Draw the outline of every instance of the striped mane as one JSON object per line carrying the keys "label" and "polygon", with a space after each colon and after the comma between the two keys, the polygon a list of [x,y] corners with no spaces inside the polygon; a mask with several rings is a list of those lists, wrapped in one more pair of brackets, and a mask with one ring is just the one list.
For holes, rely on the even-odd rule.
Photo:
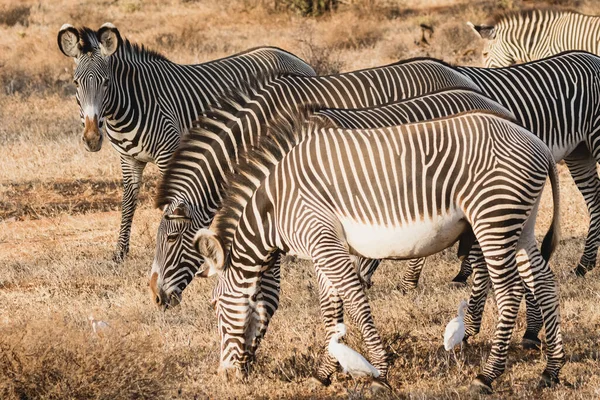
{"label": "striped mane", "polygon": [[[128,56],[140,60],[144,60],[148,61],[152,60],[169,61],[165,56],[155,51],[147,49],[142,45],[135,43],[131,43],[128,39],[124,39],[118,49],[118,54]],[[83,27],[78,30],[79,32],[80,42],[82,46],[82,52],[89,52],[99,48],[99,42],[97,36],[97,31],[94,30],[87,27]]]}
{"label": "striped mane", "polygon": [[220,209],[215,216],[210,228],[220,239],[226,254],[228,253],[235,231],[244,208],[255,191],[270,174],[273,169],[291,149],[301,142],[312,132],[320,128],[335,128],[328,118],[312,118],[311,114],[315,112],[317,106],[300,106],[292,119],[279,118],[267,127],[267,134],[260,137],[255,147],[240,155],[240,161],[228,175],[228,185],[225,191]]}
{"label": "striped mane", "polygon": [[[226,174],[233,169],[232,161],[239,151],[228,138],[228,133],[223,128],[233,121],[239,110],[245,106],[255,90],[260,90],[266,82],[281,74],[271,73],[252,76],[241,87],[229,90],[223,96],[216,100],[216,105],[212,107],[199,118],[187,134],[183,136],[177,149],[171,158],[158,188],[155,204],[156,208],[163,208],[181,195],[181,186],[177,184],[200,169],[201,156],[207,152],[207,148],[218,149],[226,146],[224,157],[227,163]],[[222,192],[226,179],[220,187],[207,189]],[[235,138],[237,146],[241,146],[239,138]]]}

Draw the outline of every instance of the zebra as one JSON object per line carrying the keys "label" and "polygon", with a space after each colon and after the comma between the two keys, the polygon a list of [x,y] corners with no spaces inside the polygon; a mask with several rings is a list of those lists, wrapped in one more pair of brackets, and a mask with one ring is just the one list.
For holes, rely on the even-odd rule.
{"label": "zebra", "polygon": [[[585,199],[590,217],[590,225],[583,254],[574,271],[576,275],[582,276],[595,267],[600,237],[600,181],[596,168],[600,155],[599,135],[600,127],[600,57],[586,52],[565,52],[545,59],[505,68],[456,67],[456,70],[464,74],[474,81],[485,95],[500,103],[513,112],[522,125],[541,139],[550,149],[556,161],[564,160],[579,190]],[[475,335],[479,330],[489,282],[486,278],[481,254],[474,245],[473,251],[461,265],[461,272],[452,280],[464,283],[473,269],[479,264],[479,275],[473,279],[472,295],[466,315],[467,337]],[[528,312],[527,328],[523,340],[524,347],[537,346],[540,342],[538,335],[542,325],[541,316]],[[416,287],[424,263],[422,259],[411,262],[402,280],[404,288]],[[532,303],[531,293],[527,293],[528,304]]]}
{"label": "zebra", "polygon": [[[205,276],[206,269],[198,271],[204,260],[193,250],[192,242],[194,234],[200,229],[208,227],[221,202],[221,190],[226,183],[226,176],[237,159],[239,152],[251,148],[262,132],[260,128],[282,109],[292,113],[297,104],[320,104],[327,107],[354,108],[376,106],[427,93],[444,88],[461,87],[478,90],[474,83],[448,65],[429,59],[414,59],[391,64],[386,66],[327,76],[309,77],[292,74],[274,75],[267,78],[257,78],[236,94],[229,93],[219,102],[219,106],[198,121],[198,129],[192,129],[178,150],[164,174],[158,189],[155,205],[164,212],[157,233],[155,255],[150,274],[150,292],[156,305],[164,309],[180,303],[183,291],[196,275]],[[238,121],[254,123],[254,129],[244,129]],[[246,112],[245,105],[256,107]],[[370,269],[370,262],[365,262],[365,268]],[[231,102],[229,97],[239,100]],[[273,289],[278,290],[275,283]]]}
{"label": "zebra", "polygon": [[[261,280],[280,251],[313,260],[319,283],[327,281],[334,295],[341,298],[353,322],[360,328],[371,362],[380,373],[374,384],[387,387],[388,364],[381,340],[372,320],[371,311],[350,254],[379,259],[385,258],[404,259],[435,253],[474,233],[483,250],[498,301],[499,318],[491,353],[482,372],[472,381],[471,390],[490,394],[492,383],[505,369],[508,346],[525,283],[542,309],[548,337],[547,364],[542,376],[542,384],[555,384],[565,359],[562,343],[556,281],[546,261],[558,241],[558,179],[553,156],[541,140],[520,126],[495,114],[477,111],[427,121],[376,129],[346,129],[301,123],[275,125],[254,153],[249,154],[230,186],[236,188],[235,195],[227,197],[210,228],[200,230],[195,237],[195,247],[210,268],[219,273],[219,280],[213,294],[221,340],[220,372],[247,372],[255,330],[260,322],[254,317],[261,302]],[[554,207],[552,226],[540,253],[535,242],[534,225],[541,192],[549,175],[552,187]],[[317,378],[327,380],[332,371],[319,370]],[[272,168],[265,168],[264,160],[271,160]],[[328,336],[332,335],[333,327],[328,325]],[[245,192],[245,182],[252,182]]]}
{"label": "zebra", "polygon": [[113,259],[118,262],[123,261],[129,250],[130,233],[143,171],[147,163],[155,163],[161,172],[165,171],[168,161],[179,143],[181,137],[203,111],[215,103],[216,99],[232,87],[238,86],[252,77],[271,72],[285,72],[303,75],[315,75],[314,69],[303,61],[290,53],[274,47],[255,48],[226,58],[195,65],[180,65],[172,62],[160,54],[121,38],[121,34],[113,24],[105,23],[97,32],[85,27],[78,29],[68,24],[63,25],[58,33],[58,46],[65,55],[75,60],[74,82],[77,88],[76,97],[84,129],[82,137],[86,150],[93,152],[100,150],[103,142],[102,125],[111,143],[120,156],[124,190],[118,243]]}
{"label": "zebra", "polygon": [[483,62],[486,67],[503,67],[515,64],[537,60],[570,50],[581,50],[600,55],[600,16],[585,15],[575,12],[570,12],[547,9],[532,10],[515,12],[496,16],[492,25],[475,25],[470,22],[466,23],[486,42],[483,52]]}

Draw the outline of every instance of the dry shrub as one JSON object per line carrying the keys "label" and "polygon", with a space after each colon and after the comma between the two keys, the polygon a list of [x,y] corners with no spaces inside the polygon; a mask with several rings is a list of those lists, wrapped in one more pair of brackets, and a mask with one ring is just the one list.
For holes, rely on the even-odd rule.
{"label": "dry shrub", "polygon": [[284,9],[291,10],[305,16],[318,16],[330,11],[334,11],[340,2],[339,0],[275,0],[274,8],[278,10]]}
{"label": "dry shrub", "polygon": [[345,21],[336,25],[330,34],[332,45],[336,48],[354,50],[369,48],[374,47],[383,37],[385,33],[385,29],[381,27],[380,22],[372,20],[355,20],[351,23]]}
{"label": "dry shrub", "polygon": [[4,399],[16,398],[21,399],[64,398],[90,399],[95,398],[162,398],[171,390],[170,383],[178,380],[183,373],[175,358],[166,352],[156,350],[162,346],[159,337],[140,335],[134,339],[115,331],[110,331],[101,337],[91,334],[91,329],[83,331],[76,325],[64,322],[58,318],[43,320],[34,318],[25,324],[0,328],[0,397]]}
{"label": "dry shrub", "polygon": [[340,72],[344,65],[340,58],[338,51],[330,49],[329,47],[316,44],[311,38],[306,40],[299,40],[303,47],[301,52],[301,56],[308,64],[312,66],[317,75],[325,75],[336,74]]}
{"label": "dry shrub", "polygon": [[9,26],[13,26],[17,24],[20,24],[24,26],[29,26],[30,7],[26,6],[9,6],[0,9],[0,23]]}

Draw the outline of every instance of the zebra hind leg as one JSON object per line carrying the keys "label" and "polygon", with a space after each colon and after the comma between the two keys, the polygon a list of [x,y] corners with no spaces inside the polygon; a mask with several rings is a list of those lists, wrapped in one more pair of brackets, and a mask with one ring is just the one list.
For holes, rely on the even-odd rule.
{"label": "zebra hind leg", "polygon": [[465,329],[465,340],[479,333],[481,325],[483,313],[488,292],[491,286],[491,282],[489,278],[486,261],[481,254],[481,257],[474,260],[472,264],[473,268],[473,283],[467,309],[464,317]]}
{"label": "zebra hind leg", "polygon": [[553,273],[532,240],[531,245],[518,253],[518,269],[523,281],[532,294],[540,308],[546,333],[547,350],[547,363],[539,385],[545,387],[559,383],[559,373],[566,360],[562,343],[562,338],[560,326],[560,316],[557,284]]}
{"label": "zebra hind leg", "polygon": [[510,339],[514,328],[521,300],[523,296],[524,288],[517,270],[514,248],[509,242],[502,247],[508,250],[504,255],[499,255],[497,245],[488,249],[482,244],[483,255],[490,253],[495,256],[486,256],[486,262],[488,266],[488,272],[495,291],[499,314],[492,347],[482,372],[472,381],[470,389],[475,394],[487,394],[492,393],[492,382],[503,373],[506,367],[507,356]]}
{"label": "zebra hind leg", "polygon": [[589,271],[595,267],[598,249],[600,242],[600,179],[596,167],[598,157],[594,158],[585,145],[581,145],[564,160],[568,167],[576,185],[583,196],[585,200],[590,218],[590,223],[583,254],[574,271],[576,275],[582,277]]}

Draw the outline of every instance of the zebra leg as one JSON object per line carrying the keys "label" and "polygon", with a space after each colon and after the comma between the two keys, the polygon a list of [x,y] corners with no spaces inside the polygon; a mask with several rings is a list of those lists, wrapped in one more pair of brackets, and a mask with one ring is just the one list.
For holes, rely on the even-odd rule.
{"label": "zebra leg", "polygon": [[547,364],[542,376],[540,386],[550,386],[559,382],[559,373],[565,362],[565,358],[560,327],[560,316],[557,284],[553,273],[537,248],[533,237],[526,249],[521,249],[517,255],[519,273],[523,281],[535,299],[536,304],[540,306],[546,332],[547,352]]}
{"label": "zebra leg", "polygon": [[600,242],[600,179],[597,172],[596,166],[598,157],[595,159],[585,145],[580,145],[569,156],[565,158],[565,162],[568,167],[576,185],[583,196],[587,206],[590,219],[590,223],[583,254],[574,272],[578,276],[584,276],[587,272],[595,267],[598,249]]}
{"label": "zebra leg", "polygon": [[[486,263],[478,245],[474,252],[481,255],[477,258],[472,258],[473,274],[473,283],[468,307],[464,317],[465,329],[465,340],[479,333],[486,300],[491,284]],[[527,349],[532,349],[539,348],[541,342],[538,335],[543,325],[542,315],[539,307],[533,296],[529,290],[525,287],[526,313],[527,327],[522,342],[522,346]]]}
{"label": "zebra leg", "polygon": [[132,223],[134,214],[137,204],[137,199],[142,178],[142,174],[146,164],[126,155],[120,157],[122,172],[124,194],[123,192],[121,223],[118,242],[116,251],[113,256],[113,261],[120,263],[123,262],[129,250],[129,245]]}
{"label": "zebra leg", "polygon": [[416,288],[423,268],[425,264],[426,258],[418,258],[409,260],[409,264],[403,275],[399,286],[398,287],[404,294]]}
{"label": "zebra leg", "polygon": [[387,379],[388,366],[387,356],[378,332],[374,324],[369,304],[354,265],[346,249],[337,237],[335,230],[327,230],[324,232],[320,232],[318,244],[311,252],[315,265],[315,270],[319,269],[328,279],[343,302],[343,306],[353,322],[361,331],[362,336],[366,344],[371,362],[381,375],[376,380],[380,386],[390,388]]}
{"label": "zebra leg", "polygon": [[505,371],[509,343],[515,324],[524,289],[516,264],[516,255],[513,251],[515,243],[506,242],[502,247],[508,251],[503,255],[499,254],[498,246],[493,245],[487,248],[482,243],[482,248],[488,267],[488,272],[495,291],[499,313],[497,325],[491,350],[483,370],[473,381],[471,385],[471,391],[478,393],[492,393],[491,383]]}
{"label": "zebra leg", "polygon": [[259,284],[256,309],[258,322],[258,328],[249,350],[250,356],[250,361],[254,362],[256,358],[256,351],[265,335],[270,322],[279,305],[280,285],[280,272],[281,256],[277,255],[272,266],[263,273]]}
{"label": "zebra leg", "polygon": [[359,276],[364,289],[369,289],[372,285],[371,279],[373,274],[380,264],[381,260],[364,258],[362,257],[354,257],[354,262],[356,265]]}
{"label": "zebra leg", "polygon": [[331,377],[337,369],[338,363],[336,359],[330,355],[327,349],[328,344],[335,331],[336,324],[343,323],[343,303],[338,293],[334,288],[332,283],[322,271],[317,268],[316,273],[319,290],[319,297],[321,309],[321,315],[325,326],[326,334],[326,339],[324,349],[319,361],[317,372],[315,378],[324,385],[327,386],[331,384]]}
{"label": "zebra leg", "polygon": [[473,269],[473,282],[467,310],[464,317],[465,329],[465,340],[479,333],[481,325],[482,317],[488,292],[491,286],[491,281],[488,274],[487,265],[482,254],[481,257],[474,259],[471,265]]}
{"label": "zebra leg", "polygon": [[473,263],[477,260],[483,258],[480,247],[478,245],[474,245],[468,255],[461,263],[460,271],[452,280],[452,282],[459,283],[466,283],[468,278],[470,277],[473,272]]}

